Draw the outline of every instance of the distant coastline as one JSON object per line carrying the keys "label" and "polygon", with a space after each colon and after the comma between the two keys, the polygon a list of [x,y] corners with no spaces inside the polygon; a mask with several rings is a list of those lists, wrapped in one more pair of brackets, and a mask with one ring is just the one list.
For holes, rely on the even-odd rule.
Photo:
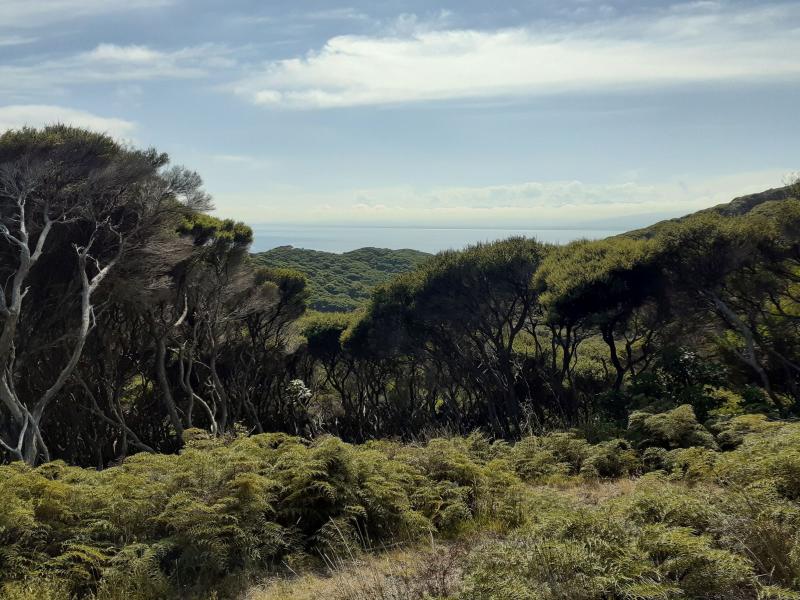
{"label": "distant coastline", "polygon": [[410,249],[433,253],[448,249],[460,249],[468,245],[480,242],[489,242],[514,236],[532,237],[545,242],[564,243],[581,238],[598,239],[623,233],[626,228],[558,227],[514,228],[507,227],[479,228],[458,228],[391,226],[315,226],[288,225],[254,225],[253,253],[288,245],[298,248],[340,253],[366,247],[374,247],[394,249]]}

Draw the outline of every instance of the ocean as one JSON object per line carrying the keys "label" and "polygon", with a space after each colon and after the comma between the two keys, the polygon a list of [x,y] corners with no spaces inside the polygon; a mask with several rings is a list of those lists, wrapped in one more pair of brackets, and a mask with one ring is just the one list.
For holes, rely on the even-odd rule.
{"label": "ocean", "polygon": [[395,249],[412,249],[433,253],[448,249],[460,249],[479,242],[489,242],[514,236],[532,237],[544,242],[565,243],[581,238],[598,239],[623,233],[626,229],[546,228],[531,229],[495,228],[435,228],[413,227],[382,227],[370,226],[356,227],[277,225],[263,226],[255,225],[254,230],[254,240],[252,251],[257,252],[288,245],[301,248],[340,253],[364,247],[375,247]]}

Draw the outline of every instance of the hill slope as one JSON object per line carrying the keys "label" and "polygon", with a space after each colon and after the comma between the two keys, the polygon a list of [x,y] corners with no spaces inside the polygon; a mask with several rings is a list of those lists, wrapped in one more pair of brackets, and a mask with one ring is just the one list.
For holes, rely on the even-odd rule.
{"label": "hill slope", "polygon": [[290,268],[307,274],[310,286],[310,307],[320,311],[351,311],[367,300],[372,289],[396,275],[412,270],[431,255],[411,249],[394,250],[368,247],[340,254],[285,246],[280,246],[271,250],[251,255],[256,264],[272,267]]}
{"label": "hill slope", "polygon": [[747,214],[757,207],[768,202],[786,200],[797,196],[797,185],[788,185],[783,187],[769,189],[765,191],[734,198],[732,201],[694,212],[684,216],[657,222],[649,226],[624,233],[620,237],[651,238],[667,223],[678,222],[699,214],[712,213],[727,217],[741,216]]}

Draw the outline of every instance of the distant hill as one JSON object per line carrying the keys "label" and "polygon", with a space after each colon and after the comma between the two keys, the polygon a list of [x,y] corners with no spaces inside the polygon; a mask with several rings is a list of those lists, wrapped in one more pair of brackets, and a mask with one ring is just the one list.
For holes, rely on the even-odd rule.
{"label": "distant hill", "polygon": [[310,283],[309,307],[321,311],[352,311],[368,299],[372,289],[396,275],[412,270],[430,256],[426,253],[409,249],[395,250],[369,247],[339,254],[286,246],[282,246],[263,252],[252,254],[254,262],[265,266],[295,269],[307,275]]}
{"label": "distant hill", "polygon": [[731,202],[724,203],[680,217],[657,222],[649,226],[627,232],[621,235],[626,237],[651,238],[666,224],[672,222],[679,222],[691,216],[706,213],[715,213],[727,217],[740,216],[748,213],[757,207],[767,202],[786,200],[796,196],[797,188],[792,185],[776,188],[735,198]]}

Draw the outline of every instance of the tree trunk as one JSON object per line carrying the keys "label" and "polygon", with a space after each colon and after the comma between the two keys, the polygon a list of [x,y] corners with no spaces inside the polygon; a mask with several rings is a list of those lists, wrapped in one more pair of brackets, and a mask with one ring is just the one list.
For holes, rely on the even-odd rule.
{"label": "tree trunk", "polygon": [[179,416],[167,375],[166,370],[166,344],[164,338],[158,338],[156,342],[157,351],[155,362],[157,378],[161,391],[162,401],[168,413],[170,421],[178,436],[182,441],[184,430],[183,425]]}
{"label": "tree trunk", "polygon": [[[742,360],[756,372],[760,379],[765,390],[773,400],[777,400],[775,396],[767,374],[757,357],[755,339],[753,333],[750,329],[741,319],[731,307],[715,294],[711,294],[710,296],[714,305],[725,321],[727,322],[741,334],[745,342],[745,353],[736,353]],[[777,401],[776,405],[781,405]]]}
{"label": "tree trunk", "polygon": [[603,327],[601,331],[603,340],[605,341],[609,349],[611,363],[614,367],[616,372],[613,390],[617,393],[621,388],[623,383],[626,370],[619,358],[613,333],[615,323],[613,321],[612,323]]}

